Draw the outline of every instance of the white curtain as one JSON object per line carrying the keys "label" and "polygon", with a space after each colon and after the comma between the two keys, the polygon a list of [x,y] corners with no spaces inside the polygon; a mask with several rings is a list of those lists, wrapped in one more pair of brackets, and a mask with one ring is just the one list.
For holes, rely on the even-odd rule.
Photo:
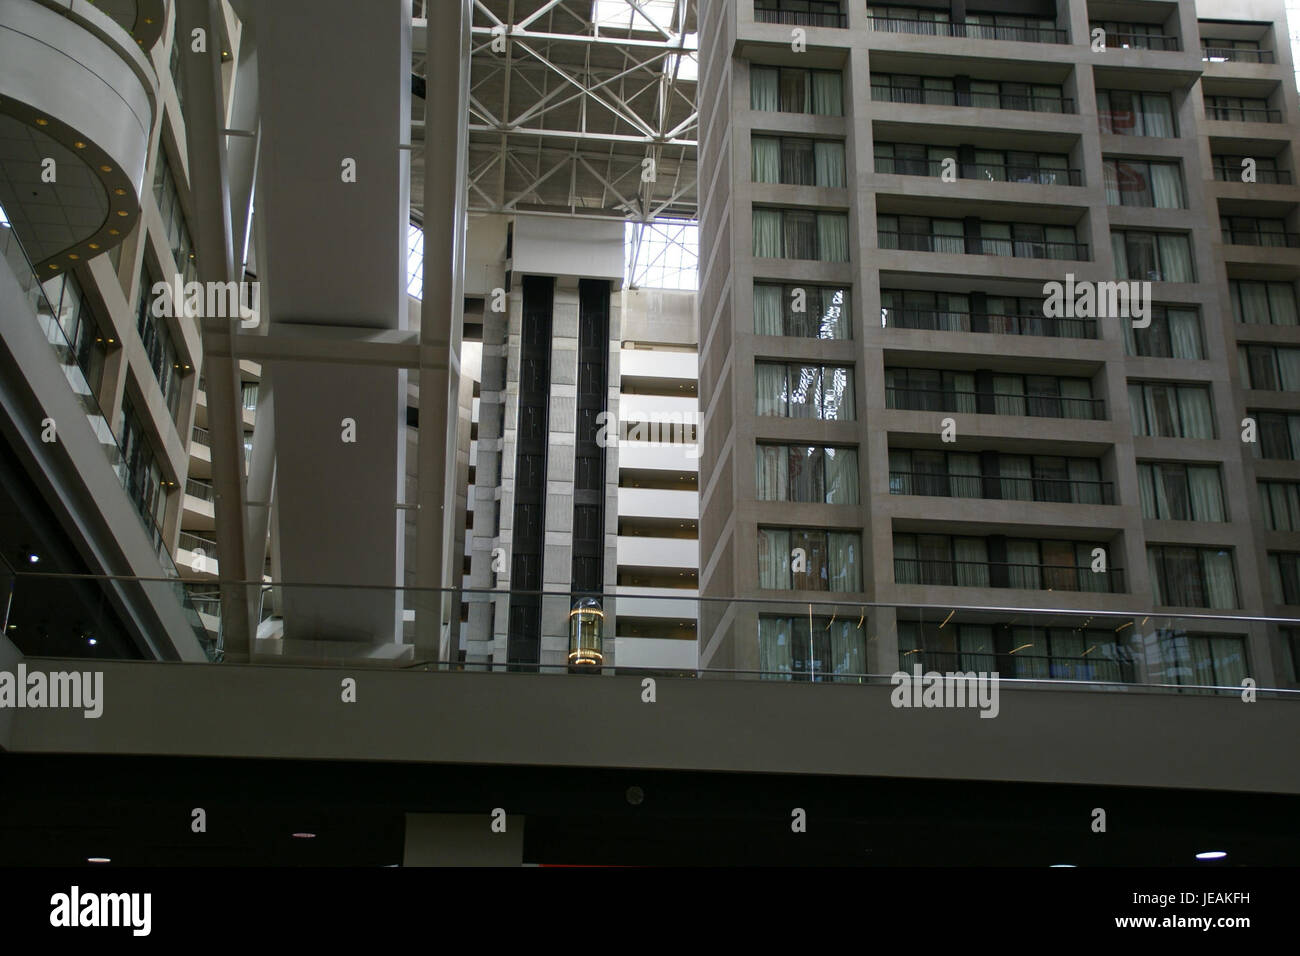
{"label": "white curtain", "polygon": [[1237,637],[1226,636],[1205,638],[1213,663],[1215,684],[1222,687],[1240,688],[1243,679],[1247,676],[1247,661],[1244,641]]}
{"label": "white curtain", "polygon": [[782,256],[782,218],[780,210],[762,209],[755,208],[753,212],[753,255],[757,257],[778,258]]}
{"label": "white curtain", "polygon": [[1111,243],[1116,276],[1120,278],[1132,278],[1127,257],[1127,246],[1125,235],[1121,232],[1111,231]]}
{"label": "white curtain", "polygon": [[751,80],[751,110],[777,111],[779,107],[779,70],[774,68],[751,66],[750,74]]}
{"label": "white curtain", "polygon": [[1294,391],[1300,390],[1300,349],[1294,348],[1278,348],[1276,352],[1281,390]]}
{"label": "white curtain", "polygon": [[765,528],[758,528],[758,556],[759,588],[764,589],[789,589],[791,557],[790,550],[790,533],[787,529]]}
{"label": "white curtain", "polygon": [[785,416],[787,411],[786,366],[773,363],[755,363],[756,414],[770,416]]}
{"label": "white curtain", "polygon": [[1290,283],[1278,282],[1268,283],[1266,295],[1268,308],[1265,314],[1271,311],[1272,323],[1276,325],[1294,326],[1300,323],[1300,314],[1298,314],[1294,288]]}
{"label": "white curtain", "polygon": [[893,547],[895,570],[895,583],[900,584],[920,583],[921,578],[917,558],[917,549],[915,536],[908,534],[894,534],[893,539]]}
{"label": "white curtain", "polygon": [[1103,161],[1103,178],[1107,204],[1111,206],[1118,206],[1122,204],[1117,160],[1108,159]]}
{"label": "white curtain", "polygon": [[791,649],[790,619],[764,616],[759,618],[758,626],[759,648],[759,669],[762,673],[762,679],[791,680],[792,660]]}
{"label": "white curtain", "polygon": [[846,184],[844,143],[832,141],[815,141],[814,147],[815,182],[818,187],[843,188]]}
{"label": "white curtain", "polygon": [[1171,100],[1167,94],[1157,94],[1147,93],[1141,95],[1141,134],[1153,137],[1174,137],[1175,131]]}
{"label": "white curtain", "polygon": [[826,420],[851,421],[856,420],[855,398],[852,366],[828,366],[822,372],[821,378],[822,388],[820,399],[820,417]]}
{"label": "white curtain", "polygon": [[1159,466],[1155,464],[1139,464],[1138,470],[1142,517],[1150,519],[1159,519],[1169,514],[1168,503],[1165,494],[1164,484],[1157,472]]}
{"label": "white curtain", "polygon": [[982,498],[983,494],[979,456],[975,454],[951,453],[947,458],[950,492],[953,497]]}
{"label": "white curtain", "polygon": [[761,335],[783,335],[783,315],[782,288],[776,285],[756,284],[753,291],[754,296],[753,301],[755,333]]}
{"label": "white curtain", "polygon": [[1188,240],[1185,235],[1161,234],[1158,238],[1161,280],[1167,282],[1194,282],[1192,264]]}
{"label": "white curtain", "polygon": [[843,116],[842,91],[842,80],[839,72],[815,71],[812,75],[812,112],[817,115]]}
{"label": "white curtain", "polygon": [[830,665],[832,672],[838,675],[861,675],[866,673],[866,636],[864,630],[853,620],[836,620],[828,625],[830,641]]}
{"label": "white curtain", "polygon": [[862,590],[859,554],[861,547],[860,534],[854,533],[829,532],[827,536],[830,572],[830,590],[836,592],[856,592]]}
{"label": "white curtain", "polygon": [[1216,466],[1187,466],[1187,475],[1193,520],[1222,522],[1226,520],[1219,471]]}
{"label": "white curtain", "polygon": [[827,447],[824,452],[826,503],[833,504],[857,504],[859,500],[859,476],[856,449]]}
{"label": "white curtain", "polygon": [[982,538],[970,537],[955,537],[953,540],[956,564],[955,568],[954,583],[959,586],[989,587],[989,573],[986,541]]}
{"label": "white curtain", "polygon": [[1227,550],[1217,551],[1205,549],[1202,553],[1202,564],[1205,576],[1205,591],[1207,599],[1207,606],[1213,609],[1229,609],[1237,607],[1235,581],[1231,552]]}
{"label": "white curtain", "polygon": [[847,215],[837,213],[819,213],[817,217],[818,259],[825,262],[849,262],[849,255]]}
{"label": "white curtain", "polygon": [[1041,577],[1039,565],[1039,554],[1037,542],[1032,540],[1010,539],[1006,542],[1009,586],[1013,588],[1024,588],[1037,590],[1041,588]]}
{"label": "white curtain", "polygon": [[1090,382],[1086,379],[1062,378],[1060,382],[1061,404],[1063,417],[1074,419],[1095,419],[1095,415]]}
{"label": "white curtain", "polygon": [[[1172,356],[1176,358],[1195,359],[1203,358],[1201,346],[1198,314],[1196,310],[1169,308],[1166,313]],[[1125,329],[1131,329],[1131,323],[1125,323]]]}
{"label": "white curtain", "polygon": [[1027,456],[1003,454],[999,458],[1000,492],[1003,499],[1029,501],[1034,499],[1032,480],[1032,468],[1031,461]]}
{"label": "white curtain", "polygon": [[1184,208],[1182,183],[1179,168],[1176,164],[1162,163],[1151,163],[1150,168],[1150,179],[1155,207],[1160,208]]}
{"label": "white curtain", "polygon": [[779,138],[754,135],[751,138],[751,178],[753,182],[775,184],[780,183],[780,142]]}
{"label": "white curtain", "polygon": [[1024,396],[1024,379],[1018,375],[995,375],[993,384],[995,414],[1004,415],[1026,415]]}
{"label": "white curtain", "polygon": [[1071,500],[1076,503],[1093,504],[1103,503],[1100,481],[1100,470],[1096,461],[1088,459],[1069,459],[1067,467],[1068,476],[1071,482]]}
{"label": "white curtain", "polygon": [[788,499],[788,446],[760,444],[756,450],[756,495],[759,500],[784,501]]}
{"label": "white curtain", "polygon": [[1180,437],[1212,439],[1214,435],[1214,429],[1210,395],[1208,388],[1197,386],[1182,386],[1177,389],[1178,408],[1183,432]]}
{"label": "white curtain", "polygon": [[821,318],[818,337],[826,339],[851,339],[849,294],[848,290],[828,287],[824,287],[820,290],[821,306]]}

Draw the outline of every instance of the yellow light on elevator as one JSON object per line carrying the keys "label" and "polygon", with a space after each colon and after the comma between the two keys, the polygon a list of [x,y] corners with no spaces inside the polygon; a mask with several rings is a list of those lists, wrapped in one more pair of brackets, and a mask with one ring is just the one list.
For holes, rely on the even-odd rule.
{"label": "yellow light on elevator", "polygon": [[592,597],[585,597],[574,601],[569,617],[570,628],[568,662],[571,667],[600,667],[603,663],[603,612],[599,601]]}

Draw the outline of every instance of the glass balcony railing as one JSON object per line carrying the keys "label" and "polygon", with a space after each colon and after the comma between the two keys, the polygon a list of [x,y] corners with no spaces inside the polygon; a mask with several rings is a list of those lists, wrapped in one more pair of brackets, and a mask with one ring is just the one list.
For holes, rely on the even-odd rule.
{"label": "glass balcony railing", "polygon": [[209,652],[213,650],[196,611],[186,595],[163,533],[154,519],[135,504],[143,498],[116,438],[78,359],[78,353],[65,328],[65,322],[79,308],[81,294],[74,275],[60,277],[64,285],[58,308],[53,305],[25,250],[5,216],[0,215],[0,256],[12,271],[25,298],[29,309],[45,336],[69,386],[81,406],[91,430],[128,497],[161,565],[162,572],[173,586],[172,591],[194,631]]}
{"label": "glass balcony railing", "polygon": [[[221,597],[244,590],[258,622],[251,650],[237,659],[253,664],[352,667],[454,672],[659,676],[671,678],[883,685],[919,667],[924,671],[996,673],[1004,689],[1240,695],[1245,677],[1254,679],[1260,696],[1300,700],[1287,667],[1275,678],[1260,676],[1272,663],[1270,647],[1286,643],[1300,619],[1206,612],[1174,613],[1145,610],[1139,597],[1123,594],[1126,576],[1117,568],[1104,573],[1068,566],[896,559],[893,566],[898,581],[1041,590],[1043,606],[842,601],[823,591],[808,601],[791,592],[764,598],[701,597],[693,590],[619,588],[617,593],[583,594],[476,589],[436,590],[227,581],[187,582],[186,590],[215,636],[221,634]],[[0,603],[18,635],[33,635],[52,598],[88,576],[14,572],[0,580]],[[403,621],[365,639],[355,632],[336,640],[294,617],[322,602],[378,603]],[[699,666],[697,648],[722,640],[733,648],[729,667]],[[1050,592],[1071,592],[1090,609],[1060,609]],[[77,652],[76,659],[111,659],[116,655],[102,645]],[[22,650],[31,657],[65,656],[42,650],[40,639],[29,636]],[[511,620],[506,654],[495,641],[495,621]],[[92,578],[117,585],[142,579]]]}

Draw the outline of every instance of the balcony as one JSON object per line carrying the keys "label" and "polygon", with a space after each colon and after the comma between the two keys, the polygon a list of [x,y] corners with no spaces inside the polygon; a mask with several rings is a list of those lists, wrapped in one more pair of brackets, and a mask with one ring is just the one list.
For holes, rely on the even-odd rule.
{"label": "balcony", "polygon": [[1236,62],[1266,64],[1271,64],[1276,61],[1273,52],[1268,50],[1248,49],[1240,49],[1210,46],[1202,46],[1202,62]]}
{"label": "balcony", "polygon": [[947,586],[1103,593],[1125,593],[1123,569],[1111,568],[1105,572],[1095,572],[1088,566],[1015,564],[1003,562],[977,562],[894,557],[895,583],[902,585],[915,584],[930,586]]}
{"label": "balcony", "polygon": [[1270,123],[1274,124],[1281,123],[1281,111],[1276,109],[1257,107],[1224,107],[1205,105],[1206,119],[1211,120],[1238,122]]}
{"label": "balcony", "polygon": [[[1084,184],[1081,170],[1071,168],[1032,167],[982,163],[957,163],[955,168],[960,179],[1038,185],[1067,186],[1080,186]],[[875,171],[879,174],[891,174],[938,177],[944,172],[945,164],[942,160],[913,160],[888,157],[875,157]]]}
{"label": "balcony", "polygon": [[798,26],[808,26],[842,28],[847,27],[847,15],[842,12],[827,11],[789,10],[778,7],[760,7],[756,5],[754,11],[754,22]]}
{"label": "balcony", "polygon": [[887,408],[901,410],[934,411],[1102,421],[1106,420],[1104,399],[1095,398],[1074,398],[1046,395],[1023,395],[903,386],[886,386]]}
{"label": "balcony", "polygon": [[1092,318],[1052,317],[1028,314],[1004,314],[961,312],[946,310],[882,309],[882,319],[886,327],[915,330],[1002,334],[1063,338],[1098,339],[1097,320]]}
{"label": "balcony", "polygon": [[1266,231],[1255,229],[1237,229],[1226,227],[1222,229],[1222,240],[1224,244],[1279,248],[1300,248],[1300,233],[1277,231]]}
{"label": "balcony", "polygon": [[867,19],[875,31],[927,36],[937,36],[1005,41],[1069,44],[1068,32],[1062,29],[1039,27],[1004,26],[989,24],[975,24],[944,22],[905,18],[871,16]]}
{"label": "balcony", "polygon": [[904,495],[1083,504],[1111,505],[1115,504],[1113,483],[1108,481],[948,474],[929,472],[894,471],[890,470],[890,494]]}
{"label": "balcony", "polygon": [[878,247],[884,249],[960,254],[989,255],[1020,258],[1084,261],[1089,260],[1089,248],[1087,243],[973,237],[949,235],[934,235],[878,230]]}
{"label": "balcony", "polygon": [[1181,52],[1181,44],[1178,37],[1173,35],[1157,35],[1107,31],[1105,35],[1106,49],[1143,50],[1161,52]]}
{"label": "balcony", "polygon": [[987,108],[1073,115],[1076,111],[1073,99],[1059,96],[1045,96],[1030,94],[1010,94],[975,92],[888,85],[872,84],[872,99],[878,102]]}
{"label": "balcony", "polygon": [[[1255,168],[1255,182],[1260,184],[1283,185],[1291,185],[1293,181],[1292,174],[1286,170],[1276,170]],[[1242,182],[1242,168],[1220,165],[1213,165],[1213,178],[1219,181],[1237,183]]]}

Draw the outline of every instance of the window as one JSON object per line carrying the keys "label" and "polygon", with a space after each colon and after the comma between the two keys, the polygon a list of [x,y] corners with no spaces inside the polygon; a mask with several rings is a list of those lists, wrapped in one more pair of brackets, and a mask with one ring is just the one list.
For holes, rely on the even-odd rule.
{"label": "window", "polygon": [[1243,182],[1242,177],[1246,167],[1253,163],[1255,168],[1255,182],[1266,184],[1291,184],[1291,177],[1289,171],[1279,168],[1276,157],[1264,156],[1251,156],[1224,154],[1213,154],[1212,165],[1215,179],[1230,182]]}
{"label": "window", "polygon": [[1084,378],[969,372],[944,370],[886,367],[886,407],[930,411],[949,411],[1036,417],[1100,420],[1104,417],[1104,402],[1092,397],[1091,380]]}
{"label": "window", "polygon": [[1122,569],[1111,568],[1105,573],[1092,571],[1092,551],[1098,547],[1098,542],[974,537],[915,534],[894,534],[895,583],[940,586],[962,586],[1074,591],[1100,593],[1124,590]]}
{"label": "window", "polygon": [[1074,227],[1031,223],[1003,223],[983,221],[978,224],[978,236],[967,237],[964,220],[912,216],[877,215],[878,243],[880,248],[958,254],[967,253],[1018,257],[1074,260],[1087,258],[1087,246],[1077,242]]}
{"label": "window", "polygon": [[1277,412],[1248,410],[1248,415],[1256,419],[1258,427],[1258,441],[1252,445],[1256,456],[1264,459],[1285,460],[1300,460],[1300,414]]}
{"label": "window", "polygon": [[1269,552],[1268,556],[1274,601],[1279,604],[1294,605],[1300,604],[1300,552]]}
{"label": "window", "polygon": [[866,675],[866,635],[861,625],[852,619],[801,616],[783,617],[760,615],[758,622],[759,664],[762,679],[795,680],[832,680],[837,675]]}
{"label": "window", "polygon": [[1063,97],[1063,88],[1058,85],[970,79],[968,89],[958,90],[953,78],[913,75],[872,73],[872,100],[882,102],[959,106],[1059,113],[1074,113],[1074,102]]}
{"label": "window", "polygon": [[916,449],[889,449],[890,494],[899,494],[1092,504],[1113,503],[1110,483],[1101,481],[1100,462],[1095,459],[989,453],[945,452]]}
{"label": "window", "polygon": [[1111,241],[1116,273],[1119,278],[1135,280],[1189,283],[1196,281],[1188,235],[1179,233],[1160,233],[1123,230],[1111,230]]}
{"label": "window", "polygon": [[1167,683],[1235,688],[1234,693],[1239,693],[1242,681],[1248,674],[1247,659],[1244,638],[1234,635],[1202,634],[1162,629],[1155,634],[1159,657],[1165,664],[1160,680]]}
{"label": "window", "polygon": [[1164,208],[1186,208],[1180,167],[1178,163],[1108,158],[1103,160],[1103,170],[1108,204],[1112,206],[1130,206]]}
{"label": "window", "polygon": [[849,262],[848,224],[847,215],[842,213],[817,212],[810,210],[776,209],[754,208],[753,213],[753,253],[754,257],[811,260],[827,262]]}
{"label": "window", "polygon": [[931,10],[902,6],[869,5],[868,12],[873,29],[922,35],[963,35],[960,27],[954,31],[949,25],[949,14],[947,10]]}
{"label": "window", "polygon": [[1257,345],[1240,345],[1238,349],[1239,367],[1243,383],[1250,389],[1277,391],[1300,391],[1300,348]]}
{"label": "window", "polygon": [[1005,677],[1028,679],[1096,680],[1116,682],[1132,681],[1134,677],[1132,655],[1111,631],[1085,628],[1016,626],[951,622],[942,627],[915,621],[898,621],[898,640],[901,667],[906,669],[919,662],[924,669],[944,671],[997,671]]}
{"label": "window", "polygon": [[768,136],[755,134],[751,138],[751,177],[754,182],[763,183],[841,188],[846,186],[844,143],[837,141]]}
{"label": "window", "polygon": [[754,286],[754,330],[756,334],[825,339],[851,339],[851,317],[848,288],[807,285],[795,286],[756,282]]}
{"label": "window", "polygon": [[1259,481],[1257,486],[1262,516],[1266,527],[1273,531],[1293,532],[1300,531],[1300,483],[1283,481]]}
{"label": "window", "polygon": [[1051,185],[1079,185],[1081,181],[1078,171],[1069,169],[1069,157],[1065,154],[975,149],[973,162],[960,162],[958,158],[961,151],[958,147],[930,146],[915,144],[876,142],[874,146],[875,172],[885,174],[936,176],[942,175],[945,159],[955,163],[955,171],[961,178],[991,181]]}
{"label": "window", "polygon": [[1107,90],[1097,90],[1097,103],[1100,132],[1109,134],[1135,136],[1166,137],[1177,137],[1177,131],[1171,97],[1168,93],[1159,93]]}
{"label": "window", "polygon": [[1269,109],[1267,98],[1214,95],[1206,95],[1204,99],[1206,118],[1213,120],[1245,122],[1281,122],[1280,111]]}
{"label": "window", "polygon": [[836,116],[843,115],[842,75],[837,71],[780,68],[752,65],[750,69],[751,93],[751,110],[774,111]]}
{"label": "window", "polygon": [[1199,312],[1194,308],[1152,305],[1150,325],[1145,328],[1134,329],[1131,322],[1123,322],[1125,353],[1131,356],[1191,359],[1204,359]]}
{"label": "window", "polygon": [[155,168],[154,194],[164,226],[166,241],[184,283],[198,280],[194,246],[180,199],[177,182],[169,162],[165,148],[159,145]]}
{"label": "window", "polygon": [[1143,518],[1165,520],[1223,522],[1227,520],[1218,465],[1196,465],[1168,462],[1138,462],[1138,475]]}
{"label": "window", "polygon": [[1140,49],[1170,51],[1180,50],[1177,37],[1163,35],[1163,25],[1103,20],[1090,22],[1090,32],[1099,29],[1103,30],[1106,49]]}
{"label": "window", "polygon": [[845,27],[845,20],[839,0],[755,0],[754,7],[755,22],[836,27]]}
{"label": "window", "polygon": [[1143,382],[1130,382],[1128,386],[1133,432],[1135,436],[1211,439],[1216,437],[1210,390],[1208,386],[1177,383]]}
{"label": "window", "polygon": [[1236,216],[1226,216],[1221,218],[1223,242],[1231,244],[1259,246],[1278,248],[1292,248],[1300,246],[1300,237],[1287,231],[1285,219]]}
{"label": "window", "polygon": [[137,328],[149,365],[162,392],[170,414],[174,421],[179,410],[181,392],[183,387],[182,376],[190,367],[179,360],[166,320],[155,317],[152,313],[150,291],[155,281],[147,268],[141,274],[136,310],[137,314]]}
{"label": "window", "polygon": [[857,504],[859,500],[857,451],[853,448],[759,444],[756,451],[756,492],[758,500],[838,504]]}
{"label": "window", "polygon": [[1231,549],[1163,546],[1148,546],[1148,563],[1154,603],[1158,606],[1193,607],[1219,609],[1230,609],[1238,607],[1234,570]]}
{"label": "window", "polygon": [[768,416],[849,421],[856,420],[852,367],[774,363],[760,361],[755,364],[756,414]]}
{"label": "window", "polygon": [[861,533],[789,528],[758,527],[758,553],[759,587],[763,589],[857,592],[862,590],[859,555],[861,548]]}
{"label": "window", "polygon": [[42,290],[72,352],[72,357],[84,376],[92,397],[97,398],[102,383],[107,350],[107,344],[94,314],[74,275],[65,273],[42,282]]}
{"label": "window", "polygon": [[160,527],[164,519],[167,500],[161,467],[129,395],[123,398],[120,433],[123,462],[126,472],[125,488],[156,548],[160,546],[162,541]]}
{"label": "window", "polygon": [[1228,281],[1235,321],[1240,323],[1266,325],[1296,326],[1300,321],[1294,286],[1291,282],[1275,281],[1252,281],[1232,279]]}

